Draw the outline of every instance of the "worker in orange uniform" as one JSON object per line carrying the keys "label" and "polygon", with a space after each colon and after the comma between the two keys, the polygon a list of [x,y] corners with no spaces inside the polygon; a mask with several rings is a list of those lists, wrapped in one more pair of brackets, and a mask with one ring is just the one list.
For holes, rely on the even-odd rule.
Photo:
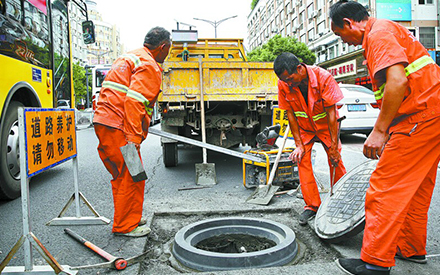
{"label": "worker in orange uniform", "polygon": [[360,259],[338,259],[337,263],[339,267],[350,274],[390,274],[391,267],[395,265],[395,257],[418,263],[426,263],[427,214],[435,184],[437,168],[440,158],[440,67],[436,65],[423,45],[404,27],[389,20],[370,18],[366,8],[357,2],[344,0],[334,4],[330,10],[333,32],[350,45],[362,45],[375,92],[376,99],[381,109],[373,130],[365,142],[363,151],[366,158],[379,159],[377,166],[370,179],[370,186],[366,192],[365,211],[366,222]]}
{"label": "worker in orange uniform", "polygon": [[330,168],[330,174],[334,176],[336,183],[346,172],[340,153],[341,147],[338,135],[338,125],[337,121],[338,115],[335,104],[342,99],[343,95],[338,85],[329,72],[317,66],[309,66],[299,62],[298,58],[291,53],[286,52],[278,56],[274,62],[274,70],[278,77],[278,96],[279,108],[286,110],[290,127],[296,146],[290,157],[293,161],[297,162],[301,189],[305,203],[305,210],[300,216],[299,224],[304,225],[315,216],[321,202],[320,195],[313,172],[311,156],[312,148],[315,142],[321,142],[326,152]]}
{"label": "worker in orange uniform", "polygon": [[98,150],[100,158],[113,177],[111,181],[114,204],[114,217],[112,233],[133,237],[144,236],[150,232],[142,215],[144,195],[145,181],[134,182],[124,161],[120,148],[128,143],[133,143],[139,151],[140,145],[147,135],[154,104],[160,92],[162,70],[158,63],[163,63],[169,52],[171,43],[169,32],[161,27],[155,27],[148,32],[144,41],[144,47],[135,50],[121,56],[114,62],[103,83],[93,120],[96,134],[99,140]]}

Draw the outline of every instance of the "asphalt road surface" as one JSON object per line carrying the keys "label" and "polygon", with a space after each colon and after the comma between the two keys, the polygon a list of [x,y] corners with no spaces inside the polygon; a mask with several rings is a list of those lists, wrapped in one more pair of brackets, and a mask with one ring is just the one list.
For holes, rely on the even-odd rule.
{"label": "asphalt road surface", "polygon": [[[148,177],[144,206],[144,213],[150,225],[154,219],[154,215],[173,215],[177,213],[188,215],[198,214],[202,218],[209,213],[235,213],[249,211],[265,213],[270,210],[275,212],[279,209],[292,209],[292,219],[297,219],[302,210],[303,201],[294,197],[284,196],[275,197],[268,206],[251,205],[245,202],[252,192],[243,187],[242,159],[213,152],[208,153],[208,163],[215,163],[218,184],[210,188],[180,191],[180,188],[195,187],[195,163],[202,163],[202,150],[198,148],[179,147],[179,166],[172,168],[164,168],[159,137],[150,135],[142,145],[141,152]],[[143,253],[147,241],[146,237],[137,239],[114,236],[111,232],[111,224],[87,226],[81,225],[59,226],[47,226],[46,223],[58,216],[74,192],[72,160],[32,178],[30,188],[31,230],[61,265],[75,266],[88,265],[105,262],[100,257],[74,241],[64,233],[63,228],[69,227],[90,241],[114,255],[121,255],[126,258]],[[79,189],[101,216],[112,219],[113,215],[113,206],[109,174],[101,162],[96,151],[97,141],[93,128],[81,127],[77,132],[79,172]],[[410,264],[400,261],[391,274],[437,274],[440,267],[440,227],[439,188],[436,187],[429,214],[428,245],[429,264],[425,265]],[[0,201],[0,262],[4,259],[22,234],[22,209],[20,198],[12,201]],[[358,135],[342,136],[343,149],[342,157],[348,171],[367,160],[362,154],[362,146],[366,136]],[[271,271],[282,274],[308,274],[306,270],[313,270],[314,274],[340,274],[333,262],[322,262],[315,263],[304,263],[301,268],[281,267]],[[331,246],[335,253],[347,257],[358,257],[362,239],[362,233],[347,242]],[[315,163],[316,176],[326,187],[329,183],[329,174],[327,160],[322,146],[318,144],[314,148],[318,154]],[[137,264],[118,274],[159,274]],[[8,266],[24,266],[24,252],[21,248],[14,256]],[[112,272],[107,269],[82,270],[79,274],[108,274]],[[34,265],[48,265],[37,251],[33,250]],[[252,270],[226,274],[267,274],[268,270]],[[92,216],[90,210],[81,201],[81,213],[83,217]],[[75,217],[75,208],[73,204],[63,217]],[[314,231],[309,228],[299,227],[294,230],[306,230],[311,237]],[[311,241],[320,244],[319,238],[313,236]],[[179,273],[170,268],[164,274]],[[243,151],[250,148],[241,147],[236,150]],[[162,255],[157,255],[158,266]],[[176,223],[176,227],[183,226]],[[313,252],[313,247],[308,248]]]}

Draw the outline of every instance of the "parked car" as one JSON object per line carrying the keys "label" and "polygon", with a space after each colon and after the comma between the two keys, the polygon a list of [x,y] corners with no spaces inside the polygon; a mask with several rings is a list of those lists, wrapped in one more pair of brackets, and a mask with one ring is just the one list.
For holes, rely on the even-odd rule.
{"label": "parked car", "polygon": [[360,133],[368,136],[372,130],[374,126],[380,111],[377,103],[375,100],[373,91],[363,86],[348,84],[339,84],[344,96],[342,100],[336,104],[340,116],[346,116],[346,118],[341,124],[341,134],[347,134]]}
{"label": "parked car", "polygon": [[59,100],[57,102],[57,108],[71,108],[70,104],[70,100],[66,100],[63,99]]}

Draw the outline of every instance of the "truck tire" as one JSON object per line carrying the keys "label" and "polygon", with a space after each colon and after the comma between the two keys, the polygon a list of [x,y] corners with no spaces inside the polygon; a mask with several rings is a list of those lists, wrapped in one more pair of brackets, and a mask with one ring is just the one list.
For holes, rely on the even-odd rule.
{"label": "truck tire", "polygon": [[176,167],[178,163],[178,152],[177,143],[163,143],[163,159],[165,167]]}
{"label": "truck tire", "polygon": [[20,196],[21,189],[20,178],[19,144],[18,121],[18,113],[17,108],[25,106],[21,103],[13,100],[7,108],[4,122],[0,130],[1,135],[0,154],[0,199],[14,199]]}

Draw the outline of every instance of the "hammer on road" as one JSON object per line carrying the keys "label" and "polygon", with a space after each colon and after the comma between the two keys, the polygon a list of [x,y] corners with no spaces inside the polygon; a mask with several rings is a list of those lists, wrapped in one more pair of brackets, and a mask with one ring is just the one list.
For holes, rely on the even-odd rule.
{"label": "hammer on road", "polygon": [[101,267],[112,268],[117,270],[121,270],[125,269],[128,265],[136,262],[146,255],[147,252],[137,256],[131,258],[125,259],[120,257],[116,257],[110,254],[99,247],[88,241],[73,231],[65,227],[64,231],[70,236],[80,243],[84,245],[99,255],[107,260],[109,262],[99,264],[83,266],[71,267],[71,269],[77,269],[96,268]]}

